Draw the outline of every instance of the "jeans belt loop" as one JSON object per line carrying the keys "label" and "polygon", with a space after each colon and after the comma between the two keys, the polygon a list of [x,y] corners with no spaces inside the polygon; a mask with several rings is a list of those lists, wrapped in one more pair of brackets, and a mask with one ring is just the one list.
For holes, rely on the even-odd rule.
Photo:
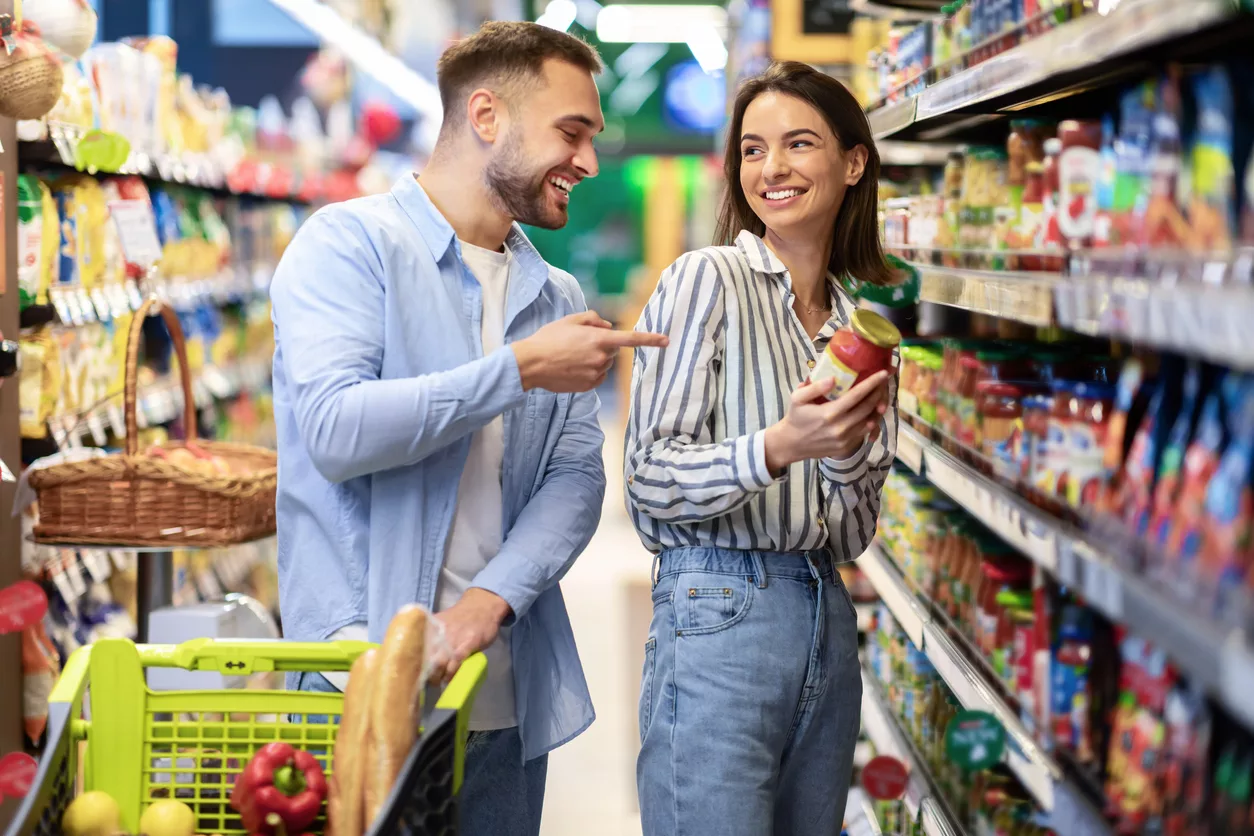
{"label": "jeans belt loop", "polygon": [[659,553],[653,556],[651,571],[651,589],[655,590],[659,581],[660,573],[660,568],[661,554]]}
{"label": "jeans belt loop", "polygon": [[752,561],[758,589],[763,589],[767,588],[767,574],[764,560],[761,552],[754,551],[749,553]]}

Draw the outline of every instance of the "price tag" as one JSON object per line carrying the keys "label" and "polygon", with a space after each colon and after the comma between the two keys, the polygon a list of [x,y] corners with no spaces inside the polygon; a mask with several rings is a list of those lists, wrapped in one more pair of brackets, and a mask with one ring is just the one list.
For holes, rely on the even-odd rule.
{"label": "price tag", "polygon": [[111,573],[109,560],[105,552],[95,549],[81,551],[80,556],[85,567],[93,582],[98,583],[103,583],[107,581]]}
{"label": "price tag", "polygon": [[87,427],[92,439],[94,446],[103,447],[107,444],[108,439],[104,417],[99,410],[94,410],[88,414],[86,419]]}
{"label": "price tag", "polygon": [[63,451],[69,448],[69,436],[66,425],[61,417],[53,416],[48,419],[48,426],[58,449]]}
{"label": "price tag", "polygon": [[44,617],[48,606],[48,599],[42,587],[32,581],[25,580],[14,583],[0,592],[0,634],[17,632],[37,623]]}
{"label": "price tag", "polygon": [[898,439],[897,456],[903,463],[917,474],[922,474],[924,465],[924,441],[917,433],[904,427],[899,427]]}
{"label": "price tag", "polygon": [[51,577],[53,584],[65,605],[76,618],[78,613],[77,597],[71,584],[65,567],[59,564],[51,568]]}
{"label": "price tag", "polygon": [[97,317],[94,301],[88,291],[81,287],[77,287],[74,291],[75,303],[80,311],[80,315],[84,323],[91,323],[97,321]]}
{"label": "price tag", "polygon": [[64,289],[60,287],[54,286],[49,289],[49,298],[56,312],[60,324],[71,325],[75,324],[71,313]]}
{"label": "price tag", "polygon": [[1094,560],[1086,564],[1084,575],[1084,594],[1091,604],[1113,621],[1121,621],[1123,617],[1123,586],[1122,579],[1117,569],[1109,565],[1103,560]]}
{"label": "price tag", "polygon": [[127,262],[146,268],[160,260],[162,253],[151,204],[146,200],[118,200],[109,202],[109,212],[117,227],[120,242]]}
{"label": "price tag", "polygon": [[129,301],[127,298],[125,289],[122,284],[114,282],[107,285],[105,289],[105,293],[111,310],[111,317],[115,319],[124,315],[131,310]]}
{"label": "price tag", "polygon": [[905,764],[896,758],[884,754],[874,758],[864,766],[861,772],[862,783],[869,796],[878,801],[888,801],[901,798],[907,788],[908,772]]}
{"label": "price tag", "polygon": [[129,306],[132,311],[138,311],[142,305],[144,300],[137,284],[134,279],[127,279],[124,286],[125,294],[129,303]]}
{"label": "price tag", "polygon": [[1077,587],[1079,579],[1078,563],[1072,542],[1068,540],[1061,540],[1058,546],[1058,561],[1055,573],[1059,581],[1066,586]]}
{"label": "price tag", "polygon": [[126,429],[125,416],[122,408],[116,403],[111,403],[106,407],[109,423],[112,431],[115,437],[123,440],[126,436]]}
{"label": "price tag", "polygon": [[96,318],[103,322],[109,322],[113,317],[113,311],[105,291],[102,287],[98,286],[89,291],[89,297],[96,314]]}
{"label": "price tag", "polygon": [[23,799],[30,791],[38,772],[38,764],[34,757],[23,752],[12,752],[0,759],[0,800],[7,798]]}
{"label": "price tag", "polygon": [[143,430],[148,428],[151,424],[149,410],[150,406],[147,398],[141,395],[137,401],[135,412],[136,423],[137,429]]}
{"label": "price tag", "polygon": [[123,550],[111,550],[109,554],[116,571],[128,571],[134,569],[137,559],[135,552]]}
{"label": "price tag", "polygon": [[75,550],[62,550],[61,554],[66,568],[65,572],[72,590],[76,598],[80,598],[86,594],[88,588],[84,576],[84,569]]}

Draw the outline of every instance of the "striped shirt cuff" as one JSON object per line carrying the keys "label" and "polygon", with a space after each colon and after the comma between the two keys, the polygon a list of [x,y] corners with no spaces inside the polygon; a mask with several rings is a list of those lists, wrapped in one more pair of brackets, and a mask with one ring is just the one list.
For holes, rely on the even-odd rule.
{"label": "striped shirt cuff", "polygon": [[747,491],[755,491],[767,488],[786,477],[787,471],[778,479],[772,476],[767,466],[765,446],[765,429],[739,438],[735,442],[735,475],[742,488]]}
{"label": "striped shirt cuff", "polygon": [[830,482],[846,485],[855,483],[865,478],[869,469],[869,455],[873,442],[867,439],[859,449],[849,456],[841,459],[833,458],[823,458],[819,460],[819,467],[821,475]]}

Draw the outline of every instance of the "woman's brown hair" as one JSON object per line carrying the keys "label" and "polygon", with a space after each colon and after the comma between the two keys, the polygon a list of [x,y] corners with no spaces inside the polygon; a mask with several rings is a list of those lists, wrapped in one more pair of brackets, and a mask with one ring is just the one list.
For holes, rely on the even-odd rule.
{"label": "woman's brown hair", "polygon": [[763,237],[766,227],[750,207],[740,182],[742,159],[739,140],[745,112],[750,103],[765,92],[776,92],[796,97],[813,106],[824,117],[845,152],[861,145],[867,149],[866,166],[859,182],[847,190],[836,220],[829,269],[838,279],[848,275],[857,281],[877,285],[894,284],[899,278],[886,262],[879,238],[878,219],[878,187],[880,160],[866,116],[855,98],[839,81],[799,62],[778,62],[741,85],[736,96],[730,122],[724,168],[727,181],[719,213],[715,236],[715,244],[730,245],[742,229]]}

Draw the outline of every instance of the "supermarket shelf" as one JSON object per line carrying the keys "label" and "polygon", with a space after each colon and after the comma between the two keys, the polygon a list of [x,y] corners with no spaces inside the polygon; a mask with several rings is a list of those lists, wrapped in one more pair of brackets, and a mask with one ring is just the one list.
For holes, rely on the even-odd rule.
{"label": "supermarket shelf", "polygon": [[1106,62],[1164,42],[1175,41],[1219,25],[1235,15],[1234,4],[1226,0],[1124,0],[1107,14],[1091,13],[1031,39],[988,60],[939,81],[911,98],[873,111],[868,115],[876,139],[891,137],[910,128],[926,128],[948,116],[996,101],[998,105],[1024,104],[1039,97],[1045,90],[1028,97],[1027,90],[1061,76],[1080,72],[1092,79],[1098,75],[1098,67]]}
{"label": "supermarket shelf", "polygon": [[[258,391],[269,384],[272,362],[265,358],[248,360],[226,367],[206,365],[192,381],[193,396],[198,407],[203,409],[216,400],[229,400],[244,392]],[[47,422],[58,449],[80,447],[90,442],[94,446],[103,446],[107,441],[107,432],[111,430],[116,438],[125,436],[125,423],[119,396],[82,413],[52,416]],[[180,385],[172,380],[140,389],[136,401],[136,420],[140,429],[167,423],[179,417],[183,410],[183,393]]]}
{"label": "supermarket shelf", "polygon": [[965,830],[947,813],[926,763],[895,718],[879,684],[874,675],[864,667],[862,673],[863,688],[862,705],[862,719],[864,730],[879,754],[889,755],[902,761],[907,767],[909,778],[904,799],[907,811],[912,819],[917,818],[922,809],[926,836],[965,836]]}
{"label": "supermarket shelf", "polygon": [[[1107,337],[1199,357],[1247,370],[1254,370],[1254,344],[1248,338],[1248,324],[1254,314],[1254,290],[1248,282],[1254,251],[1238,251],[1233,257],[1196,260],[1188,264],[1154,262],[1160,274],[1157,278],[1130,278],[1097,272],[1057,282],[1055,289],[1058,324],[1079,333]],[[1177,281],[1176,267],[1201,274],[1200,281]],[[1233,283],[1208,284],[1211,275]]]}
{"label": "supermarket shelf", "polygon": [[[997,483],[941,449],[917,429],[903,422],[899,431],[898,458],[911,469],[923,475],[976,518],[1039,565],[1081,594],[1090,606],[1160,647],[1191,680],[1205,689],[1247,727],[1254,727],[1254,654],[1242,630],[1225,625],[1197,613],[1132,570],[1117,558],[1126,552],[1112,532],[1088,534],[1030,504],[1010,488]],[[1112,545],[1100,546],[1098,540]]]}
{"label": "supermarket shelf", "polygon": [[1050,326],[1053,322],[1055,288],[1059,281],[1058,275],[1037,273],[975,270],[942,267],[913,263],[920,275],[920,300],[968,310],[979,313],[1013,320],[1040,327]]}
{"label": "supermarket shelf", "polygon": [[876,143],[876,147],[880,155],[882,165],[889,166],[944,166],[950,152],[956,150],[960,146],[953,144],[906,142],[888,140]]}
{"label": "supermarket shelf", "polygon": [[857,562],[900,624],[919,623],[922,641],[912,639],[933,664],[937,672],[966,709],[984,711],[996,717],[1007,732],[1006,763],[1047,814],[1054,831],[1075,836],[1106,834],[1112,832],[1100,812],[1085,797],[1083,791],[1068,780],[1061,769],[1037,743],[1014,711],[1000,696],[999,690],[950,638],[941,622],[933,622],[904,578],[876,546],[872,546]]}
{"label": "supermarket shelf", "polygon": [[[91,172],[100,175],[134,175],[142,177],[151,184],[192,186],[222,196],[234,196],[293,203],[309,203],[305,197],[297,193],[273,195],[260,190],[244,191],[233,189],[228,185],[225,174],[208,160],[189,162],[172,158],[159,160],[133,153],[127,163],[117,172]],[[50,167],[74,172],[78,171],[74,163],[72,143],[77,139],[72,134],[83,132],[79,128],[62,141],[47,139],[18,141],[19,157],[22,166]]]}

